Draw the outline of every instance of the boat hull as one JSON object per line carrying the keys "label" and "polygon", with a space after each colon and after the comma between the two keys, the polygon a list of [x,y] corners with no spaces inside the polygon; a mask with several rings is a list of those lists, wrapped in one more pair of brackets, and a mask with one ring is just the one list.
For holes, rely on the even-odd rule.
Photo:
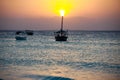
{"label": "boat hull", "polygon": [[28,32],[27,35],[33,35],[33,33],[32,32]]}
{"label": "boat hull", "polygon": [[16,38],[15,36],[16,40],[26,40],[26,37],[22,37],[16,36]]}
{"label": "boat hull", "polygon": [[27,35],[33,35],[33,31],[29,30],[27,30],[25,31]]}
{"label": "boat hull", "polygon": [[59,36],[55,37],[55,40],[58,41],[67,41],[67,38],[69,37],[63,36]]}

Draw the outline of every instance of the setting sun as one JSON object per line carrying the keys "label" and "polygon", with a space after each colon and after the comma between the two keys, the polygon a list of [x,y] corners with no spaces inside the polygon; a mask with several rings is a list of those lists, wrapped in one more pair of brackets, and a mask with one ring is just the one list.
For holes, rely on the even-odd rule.
{"label": "setting sun", "polygon": [[[63,12],[66,13],[62,16],[67,15],[71,12],[71,11],[73,7],[73,1],[67,0],[55,0],[57,1],[52,1],[51,3],[53,7],[53,12],[58,15],[62,13],[60,12],[64,13]],[[64,11],[62,11],[62,10],[63,10]]]}
{"label": "setting sun", "polygon": [[64,10],[60,10],[60,15],[63,16],[64,16],[65,12]]}

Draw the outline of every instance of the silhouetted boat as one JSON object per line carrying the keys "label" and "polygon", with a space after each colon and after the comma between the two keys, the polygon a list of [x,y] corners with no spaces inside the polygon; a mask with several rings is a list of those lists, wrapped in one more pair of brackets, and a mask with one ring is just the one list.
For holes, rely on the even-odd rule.
{"label": "silhouetted boat", "polygon": [[15,39],[18,40],[26,40],[26,35],[24,31],[17,31],[16,34]]}
{"label": "silhouetted boat", "polygon": [[16,40],[26,40],[26,37],[22,36],[16,36],[16,38],[15,36]]}
{"label": "silhouetted boat", "polygon": [[61,24],[61,29],[53,34],[55,34],[55,40],[58,41],[67,41],[68,35],[68,31],[64,31],[63,28],[63,17],[62,15]]}
{"label": "silhouetted boat", "polygon": [[68,35],[68,31],[65,31],[62,30],[55,32],[55,40],[58,41],[67,41]]}
{"label": "silhouetted boat", "polygon": [[26,34],[29,35],[33,35],[34,34],[32,30],[25,30]]}
{"label": "silhouetted boat", "polygon": [[18,31],[17,30],[16,35],[18,35],[24,31]]}

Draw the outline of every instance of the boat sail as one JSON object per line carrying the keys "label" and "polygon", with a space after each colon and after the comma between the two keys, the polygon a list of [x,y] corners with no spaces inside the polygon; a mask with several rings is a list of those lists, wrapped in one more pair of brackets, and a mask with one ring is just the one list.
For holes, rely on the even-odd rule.
{"label": "boat sail", "polygon": [[64,14],[64,10],[61,10],[60,12],[62,17],[61,20],[61,29],[53,34],[55,34],[55,40],[58,41],[67,41],[68,35],[68,31],[63,30],[63,24]]}

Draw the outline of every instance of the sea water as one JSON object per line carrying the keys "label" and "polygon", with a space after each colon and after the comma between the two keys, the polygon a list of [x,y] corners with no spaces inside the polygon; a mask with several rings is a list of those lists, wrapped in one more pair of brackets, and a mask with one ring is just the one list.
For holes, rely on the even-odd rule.
{"label": "sea water", "polygon": [[54,31],[34,31],[34,35],[30,36],[27,35],[27,40],[20,41],[15,39],[15,32],[17,31],[0,31],[0,80],[120,80],[120,31],[69,31],[69,34],[68,41],[64,42],[59,42],[55,41],[54,36]]}

